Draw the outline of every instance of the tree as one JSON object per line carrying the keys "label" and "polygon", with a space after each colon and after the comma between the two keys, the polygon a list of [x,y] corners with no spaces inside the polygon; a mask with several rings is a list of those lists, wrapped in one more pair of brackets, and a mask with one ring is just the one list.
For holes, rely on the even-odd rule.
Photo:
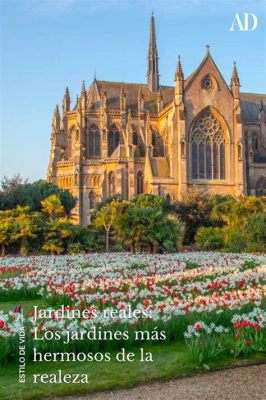
{"label": "tree", "polygon": [[68,239],[67,248],[68,253],[74,254],[86,251],[99,251],[102,247],[99,238],[99,232],[90,228],[78,225],[71,224],[71,234]]}
{"label": "tree", "polygon": [[64,251],[64,240],[70,237],[72,232],[71,229],[72,224],[69,223],[66,217],[54,219],[51,218],[48,222],[46,228],[45,239],[43,244],[42,249],[46,251],[50,251],[51,255],[60,254]]}
{"label": "tree", "polygon": [[252,196],[236,198],[231,196],[226,196],[217,195],[209,197],[209,203],[211,207],[211,220],[219,226],[207,228],[202,227],[197,230],[196,237],[196,243],[199,248],[208,249],[217,249],[223,247],[229,251],[233,252],[250,251],[265,251],[266,230],[265,215],[265,204],[264,199]]}
{"label": "tree", "polygon": [[106,252],[110,251],[109,250],[109,243],[110,231],[116,224],[118,217],[122,213],[124,213],[129,206],[130,204],[128,201],[115,199],[101,208],[99,210],[96,214],[94,222],[96,227],[99,228],[104,228],[106,233]]}
{"label": "tree", "polygon": [[15,175],[11,178],[4,176],[0,182],[0,208],[1,210],[5,210],[15,208],[18,203],[19,199],[19,197],[17,193],[18,188],[27,183],[27,180],[23,180],[23,178],[18,174],[16,175]]}
{"label": "tree", "polygon": [[9,244],[11,240],[11,234],[13,222],[12,212],[9,210],[7,211],[0,211],[0,234],[1,254],[3,256],[5,256],[6,252],[6,248]]}
{"label": "tree", "polygon": [[218,250],[224,247],[224,233],[222,228],[216,227],[200,227],[197,231],[195,237],[195,242],[197,247],[202,250]]}
{"label": "tree", "polygon": [[142,193],[133,199],[133,202],[137,207],[142,208],[152,208],[168,212],[174,211],[175,209],[174,205],[171,205],[170,201],[166,198],[159,196],[154,195],[152,194]]}
{"label": "tree", "polygon": [[179,250],[182,246],[184,235],[185,230],[184,225],[174,214],[168,214],[160,212],[155,215],[155,218],[153,222],[149,232],[149,236],[152,243],[153,252],[163,251],[165,250],[170,251],[174,251]]}
{"label": "tree", "polygon": [[25,207],[17,206],[14,212],[14,220],[12,230],[12,239],[21,241],[20,250],[20,255],[27,255],[28,252],[29,240],[30,239],[36,238],[37,226],[36,219],[38,215],[35,213],[29,213],[29,207]]}
{"label": "tree", "polygon": [[243,227],[246,223],[248,218],[259,214],[264,212],[264,207],[263,200],[254,196],[235,198],[231,196],[225,196],[221,197],[215,196],[211,203],[212,207],[211,214],[211,218],[214,220],[219,221],[228,226],[229,228],[239,226]]}
{"label": "tree", "polygon": [[197,229],[202,226],[209,226],[213,225],[211,218],[211,206],[209,201],[209,197],[203,191],[195,191],[187,194],[181,201],[177,202],[175,210],[181,221],[185,224],[186,228],[184,240],[185,244],[189,244],[194,242],[194,239]]}
{"label": "tree", "polygon": [[47,198],[41,201],[42,209],[42,211],[48,214],[51,220],[55,220],[57,217],[61,216],[64,212],[64,208],[59,197],[56,195],[54,194],[47,197]]}
{"label": "tree", "polygon": [[58,196],[64,208],[66,215],[70,215],[71,210],[75,207],[76,199],[71,195],[69,191],[58,188],[55,184],[41,180],[31,183],[22,180],[21,176],[16,176],[10,179],[6,178],[1,182],[0,201],[0,209],[6,210],[14,208],[18,205],[25,206],[29,206],[31,211],[41,211],[42,208],[41,201],[53,194]]}
{"label": "tree", "polygon": [[161,210],[154,208],[139,208],[133,203],[124,214],[119,217],[116,225],[117,235],[124,245],[129,246],[133,254],[137,250],[141,251],[146,250],[150,252],[157,252],[165,250],[176,250],[182,242],[184,229],[183,224],[173,215],[165,213]]}

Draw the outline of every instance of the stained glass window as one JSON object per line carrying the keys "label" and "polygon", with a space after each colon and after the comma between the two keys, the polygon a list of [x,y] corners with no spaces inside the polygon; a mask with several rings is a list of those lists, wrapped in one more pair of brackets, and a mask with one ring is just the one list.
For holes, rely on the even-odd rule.
{"label": "stained glass window", "polygon": [[192,166],[192,179],[205,179],[209,180],[218,179],[225,179],[226,172],[225,169],[225,139],[222,127],[218,119],[208,110],[200,115],[193,125],[191,133]]}

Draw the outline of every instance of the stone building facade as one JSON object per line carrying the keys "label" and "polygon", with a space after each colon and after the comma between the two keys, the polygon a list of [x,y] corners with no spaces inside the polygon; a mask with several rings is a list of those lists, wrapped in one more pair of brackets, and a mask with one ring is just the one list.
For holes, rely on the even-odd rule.
{"label": "stone building facade", "polygon": [[231,194],[236,196],[251,194],[261,195],[266,193],[266,94],[240,93],[240,84],[236,64],[234,64],[230,86],[225,82],[209,51],[209,45],[203,60],[195,71],[185,79],[180,58],[178,59],[173,86],[164,86],[159,83],[158,55],[156,43],[154,16],[151,15],[147,83],[143,84],[94,80],[87,91],[84,81],[75,106],[71,110],[69,91],[65,90],[61,116],[57,105],[55,109],[52,124],[50,160],[47,179],[62,188],[69,189],[78,200],[73,215],[74,220],[85,225],[90,224],[90,216],[96,204],[105,198],[117,194],[129,199],[143,192],[166,196],[173,200],[181,199],[186,193],[195,188],[199,188],[209,193]]}

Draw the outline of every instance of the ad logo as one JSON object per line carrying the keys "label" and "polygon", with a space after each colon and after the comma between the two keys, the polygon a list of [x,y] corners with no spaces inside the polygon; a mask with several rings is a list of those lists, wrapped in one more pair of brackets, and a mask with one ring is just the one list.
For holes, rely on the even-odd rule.
{"label": "ad logo", "polygon": [[[240,16],[237,12],[236,14],[232,24],[230,28],[230,31],[236,31],[234,30],[245,31],[253,31],[257,28],[258,24],[258,20],[256,15],[253,13],[243,13],[243,16]],[[253,23],[253,27],[252,25]]]}

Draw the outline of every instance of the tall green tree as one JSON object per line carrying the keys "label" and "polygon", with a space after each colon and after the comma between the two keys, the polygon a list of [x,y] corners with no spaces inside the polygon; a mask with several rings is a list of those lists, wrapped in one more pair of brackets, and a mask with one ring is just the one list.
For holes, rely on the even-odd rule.
{"label": "tall green tree", "polygon": [[19,188],[24,185],[27,184],[27,180],[23,180],[23,178],[18,174],[10,178],[6,176],[4,176],[0,182],[0,209],[2,210],[6,210],[15,208],[19,203],[20,201],[18,191]]}
{"label": "tall green tree", "polygon": [[12,237],[15,241],[18,240],[21,242],[20,247],[20,255],[27,255],[29,247],[29,240],[37,237],[37,229],[38,227],[36,219],[38,218],[38,213],[30,213],[29,207],[25,207],[17,206],[14,212],[14,219],[12,229]]}
{"label": "tall green tree", "polygon": [[41,201],[42,209],[43,212],[48,214],[50,219],[53,220],[63,215],[65,211],[60,199],[56,194],[53,194]]}
{"label": "tall green tree", "polygon": [[185,225],[186,227],[184,239],[184,244],[190,244],[194,242],[195,235],[198,228],[202,226],[212,226],[211,215],[211,207],[209,201],[209,197],[204,192],[196,190],[190,193],[189,193],[180,201],[175,204],[175,209],[176,213],[180,219]]}
{"label": "tall green tree", "polygon": [[71,225],[68,221],[66,217],[61,217],[63,218],[50,219],[47,224],[45,231],[45,238],[44,243],[42,247],[43,250],[48,251],[53,255],[58,254],[62,254],[66,247],[64,241],[71,236],[72,231],[71,229]]}
{"label": "tall green tree", "polygon": [[8,210],[4,211],[0,211],[0,235],[1,255],[5,257],[6,252],[6,248],[10,243],[12,240],[12,230],[14,219],[13,214],[12,216],[12,211]]}
{"label": "tall green tree", "polygon": [[53,194],[58,196],[64,208],[66,215],[70,215],[71,211],[75,206],[76,200],[68,190],[60,189],[54,184],[41,180],[31,183],[24,181],[19,175],[9,179],[5,177],[0,183],[0,209],[5,210],[14,208],[18,205],[25,206],[29,206],[31,211],[41,211],[42,208],[41,201]]}
{"label": "tall green tree", "polygon": [[109,250],[110,230],[116,226],[118,217],[126,211],[130,204],[128,201],[115,199],[101,208],[99,210],[96,214],[95,218],[94,223],[97,228],[104,228],[106,236],[106,252],[110,251]]}
{"label": "tall green tree", "polygon": [[183,224],[173,215],[166,213],[159,209],[153,208],[140,208],[133,204],[132,204],[124,214],[119,217],[116,226],[117,236],[134,254],[137,250],[140,251],[156,252],[163,251],[174,251],[178,249],[182,243],[184,228]]}
{"label": "tall green tree", "polygon": [[133,203],[137,206],[135,207],[144,208],[152,208],[164,211],[165,212],[174,212],[175,210],[175,206],[169,202],[171,201],[164,197],[146,193],[142,193],[134,198]]}

